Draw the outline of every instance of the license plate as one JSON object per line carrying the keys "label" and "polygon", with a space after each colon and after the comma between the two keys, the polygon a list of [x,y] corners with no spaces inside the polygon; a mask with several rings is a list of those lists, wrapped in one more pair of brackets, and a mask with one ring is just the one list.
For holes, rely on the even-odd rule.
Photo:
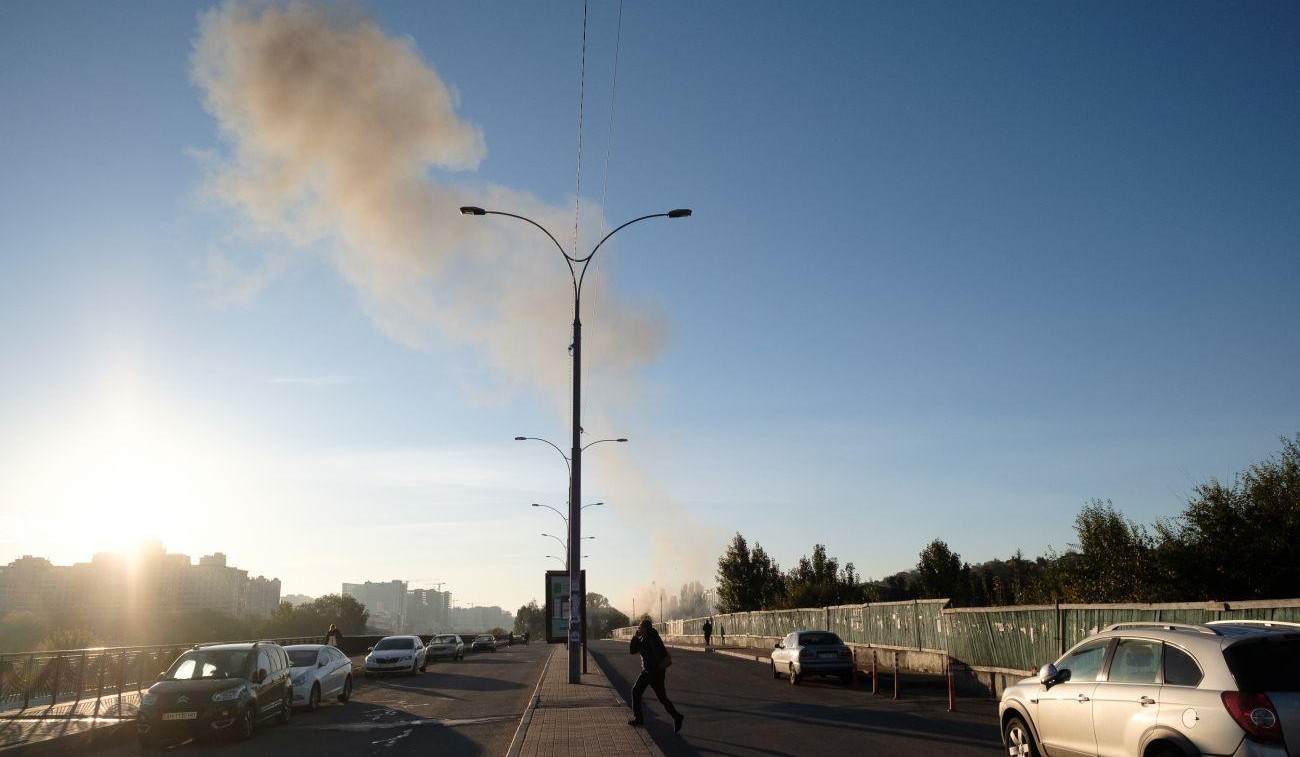
{"label": "license plate", "polygon": [[197,720],[197,711],[189,711],[187,712],[177,712],[163,713],[161,719],[166,721],[187,720]]}
{"label": "license plate", "polygon": [[833,659],[837,657],[837,653],[833,652],[822,652],[818,653],[818,659]]}

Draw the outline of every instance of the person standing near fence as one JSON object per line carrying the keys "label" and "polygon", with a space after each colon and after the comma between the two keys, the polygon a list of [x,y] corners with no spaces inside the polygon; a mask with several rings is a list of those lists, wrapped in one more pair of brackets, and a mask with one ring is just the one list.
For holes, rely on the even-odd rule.
{"label": "person standing near fence", "polygon": [[724,647],[726,643],[725,638],[726,635],[725,630],[725,625],[719,625],[719,630],[721,643]]}
{"label": "person standing near fence", "polygon": [[706,648],[710,646],[713,628],[712,620],[710,616],[704,623],[702,627],[702,630],[704,638],[704,643]]}
{"label": "person standing near fence", "polygon": [[343,639],[343,635],[335,623],[331,623],[324,638],[324,644],[336,647],[341,647]]}
{"label": "person standing near fence", "polygon": [[644,692],[647,687],[653,688],[658,699],[674,722],[674,731],[680,731],[684,718],[668,698],[665,686],[667,669],[672,663],[672,659],[658,632],[654,628],[650,620],[644,619],[630,642],[629,653],[633,654],[640,653],[642,661],[642,672],[633,686],[632,699],[633,719],[628,721],[628,725],[637,726],[644,725],[642,702]]}

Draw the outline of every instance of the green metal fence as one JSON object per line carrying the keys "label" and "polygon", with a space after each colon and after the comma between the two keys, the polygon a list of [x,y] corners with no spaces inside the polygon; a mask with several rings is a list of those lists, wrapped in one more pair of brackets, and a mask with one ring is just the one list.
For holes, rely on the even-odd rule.
{"label": "green metal fence", "polygon": [[[725,627],[727,636],[752,643],[781,637],[796,629],[830,629],[850,643],[944,652],[969,666],[1027,672],[1058,658],[1067,648],[1112,624],[1122,622],[1175,622],[1196,624],[1220,620],[1255,619],[1300,622],[1300,599],[1199,603],[1059,605],[970,608],[947,608],[948,599],[937,599],[829,607],[725,614],[713,616],[715,642]],[[703,617],[656,624],[662,634],[673,636],[702,636]],[[635,629],[616,629],[615,638],[628,638]]]}

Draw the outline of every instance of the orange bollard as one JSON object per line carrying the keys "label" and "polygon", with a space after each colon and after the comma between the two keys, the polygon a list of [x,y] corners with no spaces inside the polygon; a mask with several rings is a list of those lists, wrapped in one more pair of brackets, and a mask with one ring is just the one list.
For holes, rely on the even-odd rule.
{"label": "orange bollard", "polygon": [[894,688],[893,699],[899,699],[900,690],[899,667],[899,655],[896,650],[894,653],[894,673],[893,678]]}
{"label": "orange bollard", "polygon": [[871,693],[874,695],[878,693],[877,657],[877,651],[873,649],[872,652],[872,664],[871,687]]}
{"label": "orange bollard", "polygon": [[952,712],[956,711],[954,673],[953,670],[953,662],[951,656],[947,656],[946,661],[946,667],[948,691],[948,711]]}

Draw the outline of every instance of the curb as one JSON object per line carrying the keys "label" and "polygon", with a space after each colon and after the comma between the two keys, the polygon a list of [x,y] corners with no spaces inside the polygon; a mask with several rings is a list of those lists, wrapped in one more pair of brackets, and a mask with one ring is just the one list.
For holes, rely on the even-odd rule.
{"label": "curb", "polygon": [[770,658],[758,655],[715,649],[702,649],[698,647],[674,644],[665,644],[666,647],[698,652],[702,653],[720,655],[761,663],[770,663]]}
{"label": "curb", "polygon": [[60,757],[94,748],[109,746],[130,740],[136,733],[136,722],[133,717],[114,724],[96,727],[73,734],[0,747],[0,754],[4,757],[44,757],[44,755],[55,755]]}
{"label": "curb", "polygon": [[555,654],[556,649],[553,649],[543,666],[533,693],[517,727],[515,734],[506,753],[506,757],[518,757],[523,744],[534,713],[539,702],[540,696],[540,690],[544,682],[549,665]]}

